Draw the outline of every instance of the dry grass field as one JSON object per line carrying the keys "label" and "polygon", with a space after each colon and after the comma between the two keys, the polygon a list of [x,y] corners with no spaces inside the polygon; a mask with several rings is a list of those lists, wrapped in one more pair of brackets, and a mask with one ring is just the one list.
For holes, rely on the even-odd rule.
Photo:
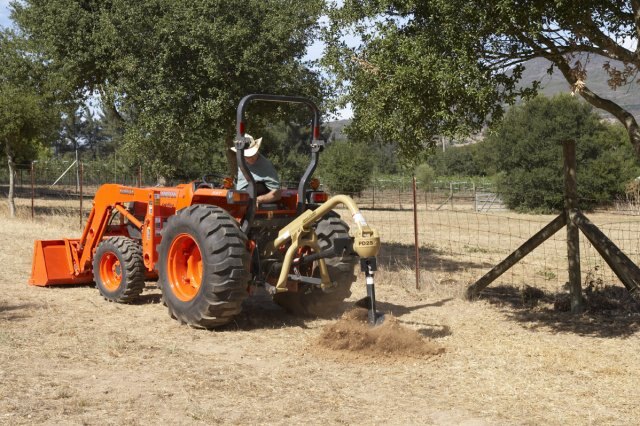
{"label": "dry grass field", "polygon": [[[80,236],[78,220],[52,205],[34,221],[28,219],[27,205],[22,202],[19,219],[7,219],[5,201],[0,199],[0,291],[0,424],[435,424],[439,425],[548,424],[633,424],[640,418],[640,408],[634,399],[640,378],[639,314],[602,310],[576,316],[554,310],[551,292],[541,297],[515,287],[496,287],[481,300],[471,303],[460,299],[467,280],[458,277],[485,256],[487,265],[503,257],[505,248],[488,240],[486,252],[466,250],[476,233],[449,249],[437,245],[436,222],[424,222],[425,236],[432,235],[424,256],[438,257],[437,267],[423,270],[422,289],[415,290],[414,271],[385,260],[376,278],[380,308],[391,317],[391,333],[352,335],[343,318],[309,319],[288,315],[259,293],[249,298],[237,321],[216,332],[183,327],[169,317],[153,283],[148,283],[142,303],[129,305],[107,303],[93,287],[39,288],[27,286],[34,240]],[[431,350],[409,351],[397,337],[401,333],[416,337]],[[359,279],[350,303],[365,295],[363,280]],[[408,244],[390,230],[382,232],[391,243]],[[382,217],[370,217],[370,222],[386,226]],[[486,223],[491,231],[508,222]],[[333,344],[346,336],[350,340],[346,345]],[[457,253],[475,256],[472,263],[464,256]],[[384,254],[390,259],[393,245]]]}

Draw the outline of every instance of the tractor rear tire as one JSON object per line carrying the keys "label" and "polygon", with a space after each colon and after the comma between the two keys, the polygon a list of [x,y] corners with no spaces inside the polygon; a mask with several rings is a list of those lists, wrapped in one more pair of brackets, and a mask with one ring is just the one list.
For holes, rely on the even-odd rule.
{"label": "tractor rear tire", "polygon": [[100,294],[107,300],[112,302],[129,303],[137,300],[145,287],[145,267],[143,261],[142,248],[138,242],[126,237],[119,236],[106,238],[99,245],[94,256],[93,263],[94,278]]}
{"label": "tractor rear tire", "polygon": [[[354,271],[359,259],[354,255],[346,254],[342,256],[329,257],[325,259],[331,280],[338,285],[328,293],[315,286],[301,284],[297,292],[279,293],[273,296],[275,302],[293,314],[319,317],[335,314],[343,301],[351,296],[351,284],[357,280]],[[334,213],[326,216],[317,223],[316,232],[321,250],[325,250],[333,246],[333,240],[337,238],[349,238],[349,226]],[[319,277],[319,272],[313,274]]]}
{"label": "tractor rear tire", "polygon": [[249,268],[250,256],[247,247],[247,237],[240,229],[235,219],[219,207],[207,205],[194,205],[179,211],[168,219],[166,226],[162,232],[162,240],[159,247],[159,260],[158,265],[159,285],[170,315],[183,323],[200,328],[212,328],[226,324],[241,311],[241,304],[248,294]]}

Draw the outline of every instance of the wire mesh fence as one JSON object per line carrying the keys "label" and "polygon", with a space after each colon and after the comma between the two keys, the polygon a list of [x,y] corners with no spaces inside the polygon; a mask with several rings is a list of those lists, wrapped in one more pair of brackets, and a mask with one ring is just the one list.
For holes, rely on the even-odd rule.
{"label": "wire mesh fence", "polygon": [[[502,202],[500,196],[491,185],[466,182],[437,183],[427,188],[416,187],[415,193],[408,180],[388,182],[376,179],[371,187],[359,193],[351,194],[362,210],[368,222],[379,230],[383,244],[379,257],[380,267],[389,271],[425,271],[435,273],[441,283],[473,283],[552,220],[554,215],[519,214],[508,210]],[[103,162],[82,162],[80,168],[73,160],[19,165],[15,176],[16,194],[24,216],[45,217],[50,214],[78,215],[80,224],[90,211],[90,202],[97,188],[104,183],[116,183],[133,186],[153,184],[153,180],[140,169],[129,169]],[[496,283],[520,286],[528,285],[553,291],[560,291],[568,280],[566,231],[561,230],[498,279]],[[640,262],[640,209],[630,200],[620,200],[612,203],[612,209],[589,213],[588,217],[634,262]],[[620,284],[616,277],[586,238],[580,237],[582,283]],[[6,197],[8,190],[8,173],[0,169],[0,193]],[[344,209],[337,209],[347,223],[351,223],[350,214]],[[427,274],[422,274],[418,285],[425,284]]]}
{"label": "wire mesh fence", "polygon": [[[551,215],[520,214],[507,209],[498,193],[490,192],[490,188],[460,183],[455,186],[416,190],[416,201],[414,205],[412,191],[382,190],[372,188],[352,196],[361,207],[368,222],[379,230],[383,244],[379,257],[382,267],[388,270],[408,269],[433,272],[441,283],[472,284],[505,258],[556,217]],[[562,291],[568,281],[566,230],[562,229],[501,276],[494,285],[531,286],[555,292]],[[592,212],[587,215],[633,262],[640,263],[640,218],[635,204],[613,202],[610,209]],[[622,285],[618,279],[587,239],[581,236],[580,245],[582,282],[586,285]],[[341,214],[348,223],[350,213],[341,209]],[[428,278],[424,273],[417,285],[423,285]]]}

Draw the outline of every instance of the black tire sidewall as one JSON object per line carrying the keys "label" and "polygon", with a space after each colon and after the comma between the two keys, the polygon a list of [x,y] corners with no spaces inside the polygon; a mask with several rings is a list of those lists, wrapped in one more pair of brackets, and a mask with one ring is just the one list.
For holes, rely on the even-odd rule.
{"label": "black tire sidewall", "polygon": [[[170,314],[181,322],[197,327],[212,328],[229,322],[234,315],[240,312],[242,301],[248,295],[246,288],[248,281],[249,253],[246,247],[246,237],[233,217],[223,209],[214,205],[197,204],[178,211],[174,216],[170,217],[162,234],[162,240],[159,247],[157,268],[159,277],[159,285]],[[192,299],[185,301],[181,300],[172,289],[168,273],[168,255],[175,238],[182,234],[189,235],[198,246],[202,259],[202,279],[199,289]]]}
{"label": "black tire sidewall", "polygon": [[[106,298],[110,300],[117,300],[124,297],[127,289],[128,272],[126,266],[126,262],[121,251],[112,241],[104,240],[99,246],[94,256],[94,275],[96,284],[101,294]],[[109,253],[114,254],[120,263],[121,271],[121,277],[119,286],[115,291],[111,291],[103,284],[100,267],[102,257]]]}

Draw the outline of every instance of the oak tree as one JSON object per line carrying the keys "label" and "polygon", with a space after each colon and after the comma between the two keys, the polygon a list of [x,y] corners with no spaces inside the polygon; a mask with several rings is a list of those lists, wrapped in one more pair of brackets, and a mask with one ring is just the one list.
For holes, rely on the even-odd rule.
{"label": "oak tree", "polygon": [[[72,80],[77,94],[98,93],[104,109],[121,119],[125,128],[124,147],[130,162],[139,162],[165,176],[191,167],[194,162],[204,164],[213,162],[213,154],[221,144],[231,145],[234,136],[235,108],[241,98],[248,93],[271,93],[305,95],[321,100],[324,90],[318,74],[302,60],[314,34],[323,0],[299,2],[291,0],[205,0],[196,2],[183,0],[110,0],[25,0],[12,3],[14,20],[21,31],[44,49],[49,56]],[[261,108],[254,108],[249,113],[258,114]]]}
{"label": "oak tree", "polygon": [[10,217],[15,216],[15,177],[16,161],[29,162],[35,159],[39,146],[55,137],[56,129],[60,119],[59,108],[62,102],[57,96],[57,89],[63,86],[62,81],[53,74],[48,74],[46,62],[29,47],[29,41],[19,37],[9,30],[2,30],[0,34],[0,143],[7,160],[9,179],[8,204]]}
{"label": "oak tree", "polygon": [[[528,60],[540,57],[551,61],[549,72],[561,72],[572,91],[594,106],[614,115],[625,128],[636,155],[640,155],[640,128],[632,114],[608,98],[606,93],[596,93],[590,89],[586,63],[590,54],[608,58],[605,66],[611,91],[634,83],[640,66],[640,53],[637,42],[640,31],[640,0],[490,0],[479,2],[460,0],[346,0],[342,6],[334,5],[330,13],[331,21],[324,38],[330,43],[324,62],[343,84],[344,102],[352,102],[355,116],[351,134],[370,137],[374,135],[401,143],[401,152],[409,157],[422,150],[434,134],[465,133],[479,129],[486,121],[501,117],[505,105],[514,103],[519,97],[529,98],[536,93],[540,82],[534,82],[531,87],[521,88],[518,83]],[[355,46],[345,43],[345,38],[354,35],[362,41]]]}

